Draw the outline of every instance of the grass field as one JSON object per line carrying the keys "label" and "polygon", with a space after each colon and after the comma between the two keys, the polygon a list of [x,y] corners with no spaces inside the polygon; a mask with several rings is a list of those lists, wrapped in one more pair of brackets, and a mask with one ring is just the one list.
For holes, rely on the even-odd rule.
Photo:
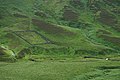
{"label": "grass field", "polygon": [[0,80],[120,80],[120,22],[120,0],[0,0]]}
{"label": "grass field", "polygon": [[52,60],[54,59],[48,60],[39,61],[33,62],[35,61],[21,60],[19,61],[14,63],[10,63],[0,62],[0,80],[119,80],[120,78],[120,61],[116,61],[110,60],[106,61],[105,59],[98,59],[90,58],[86,59],[78,57],[74,58],[72,56],[72,60],[70,57],[68,59],[64,59]]}

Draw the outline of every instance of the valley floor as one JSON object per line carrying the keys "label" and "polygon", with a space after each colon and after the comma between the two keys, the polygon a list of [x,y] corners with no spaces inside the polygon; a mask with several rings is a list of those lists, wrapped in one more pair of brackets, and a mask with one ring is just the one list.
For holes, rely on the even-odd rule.
{"label": "valley floor", "polygon": [[82,59],[78,60],[72,60],[68,61],[64,60],[53,60],[39,61],[37,62],[33,61],[21,60],[14,63],[12,63],[0,62],[0,80],[119,80],[120,78],[120,61],[113,61],[109,60],[107,61],[103,59]]}

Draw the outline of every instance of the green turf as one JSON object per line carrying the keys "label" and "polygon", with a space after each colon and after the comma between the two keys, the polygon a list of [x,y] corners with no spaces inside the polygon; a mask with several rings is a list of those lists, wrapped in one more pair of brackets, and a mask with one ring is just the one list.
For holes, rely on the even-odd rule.
{"label": "green turf", "polygon": [[[0,62],[0,80],[119,80],[120,76],[120,62],[118,61],[107,61],[104,59],[95,61],[97,60],[95,59],[80,59],[76,61],[73,60],[69,61],[55,61],[45,60],[41,62],[25,61],[19,61],[15,63],[8,63]],[[103,68],[103,69],[100,67],[108,67],[108,70]],[[109,69],[109,67],[114,67],[116,67],[112,69],[112,68]]]}

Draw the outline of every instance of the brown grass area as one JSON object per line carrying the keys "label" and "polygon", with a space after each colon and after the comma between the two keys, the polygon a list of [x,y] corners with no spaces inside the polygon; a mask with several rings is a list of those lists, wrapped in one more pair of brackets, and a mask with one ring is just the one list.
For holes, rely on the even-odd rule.
{"label": "brown grass area", "polygon": [[100,18],[97,20],[104,24],[111,26],[115,26],[113,25],[117,24],[117,22],[116,17],[111,14],[107,11],[103,10],[100,14]]}
{"label": "brown grass area", "polygon": [[77,21],[78,19],[78,14],[71,10],[69,10],[65,9],[63,16],[64,19],[68,21]]}
{"label": "brown grass area", "polygon": [[62,28],[63,27],[59,27],[55,25],[53,25],[49,23],[47,23],[43,21],[35,19],[32,19],[32,23],[36,26],[38,26],[39,29],[45,31],[47,33],[53,34],[56,35],[65,35],[70,36],[76,34],[72,32]]}
{"label": "brown grass area", "polygon": [[103,38],[103,39],[116,45],[120,46],[120,37],[113,37],[106,35],[103,34],[99,36],[99,38]]}

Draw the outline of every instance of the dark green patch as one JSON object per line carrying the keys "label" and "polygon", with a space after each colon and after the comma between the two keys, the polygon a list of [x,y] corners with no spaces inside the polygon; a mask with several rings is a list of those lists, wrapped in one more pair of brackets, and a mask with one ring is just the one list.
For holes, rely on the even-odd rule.
{"label": "dark green patch", "polygon": [[102,66],[98,68],[102,70],[111,69],[120,69],[120,66]]}
{"label": "dark green patch", "polygon": [[16,13],[12,15],[14,15],[14,17],[23,18],[29,18],[25,15],[19,14],[20,13]]}

